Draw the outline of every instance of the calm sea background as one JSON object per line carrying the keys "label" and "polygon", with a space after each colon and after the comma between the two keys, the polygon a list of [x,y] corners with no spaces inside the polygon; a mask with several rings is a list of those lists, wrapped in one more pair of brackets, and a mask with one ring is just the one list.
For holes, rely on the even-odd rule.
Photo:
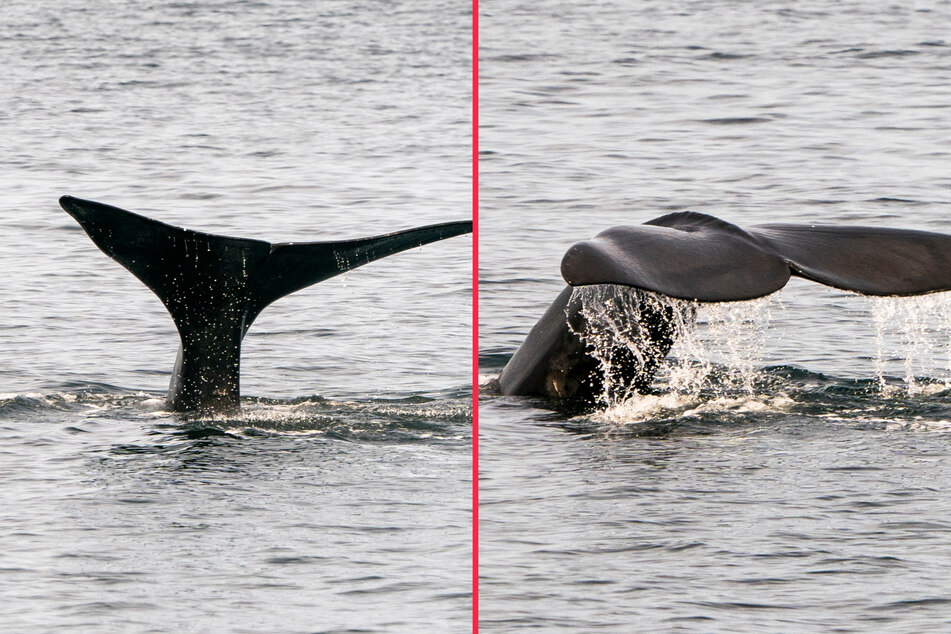
{"label": "calm sea background", "polygon": [[455,238],[394,256],[284,298],[261,314],[244,341],[243,366],[244,414],[229,420],[185,421],[162,410],[178,336],[162,304],[139,281],[100,252],[56,202],[62,193],[97,200],[197,230],[274,241],[304,241],[360,237],[470,216],[471,8],[467,2],[433,1],[98,2],[41,0],[6,5],[0,13],[0,128],[0,299],[0,629],[7,631],[462,631],[470,621],[471,325],[471,237]]}
{"label": "calm sea background", "polygon": [[743,225],[770,222],[829,223],[905,227],[951,233],[951,3],[930,1],[907,4],[817,0],[793,3],[560,1],[495,0],[481,4],[480,151],[480,490],[481,622],[483,631],[947,631],[951,626],[951,369],[951,301],[943,294],[916,300],[871,300],[798,280],[767,301],[701,310],[698,345],[673,350],[674,368],[694,373],[686,383],[677,372],[660,378],[659,394],[616,404],[601,414],[572,412],[540,399],[499,397],[491,382],[562,287],[559,262],[569,245],[614,225],[641,223],[667,212],[694,209]]}

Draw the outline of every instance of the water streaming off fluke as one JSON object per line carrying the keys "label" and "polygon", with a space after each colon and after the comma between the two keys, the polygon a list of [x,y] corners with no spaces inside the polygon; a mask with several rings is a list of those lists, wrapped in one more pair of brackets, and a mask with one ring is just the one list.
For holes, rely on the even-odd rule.
{"label": "water streaming off fluke", "polygon": [[[769,402],[782,395],[774,394],[775,382],[764,380],[765,361],[770,355],[769,339],[778,335],[773,319],[774,311],[783,311],[782,292],[748,302],[704,303],[686,301],[623,286],[601,285],[575,288],[572,299],[580,302],[587,329],[579,334],[605,379],[597,404],[607,408],[622,406],[628,413],[678,408],[688,402],[695,403],[719,400],[728,409],[741,408],[729,398]],[[941,293],[915,297],[854,297],[863,303],[854,317],[875,330],[876,349],[869,351],[868,358],[874,359],[875,390],[882,396],[914,395],[946,389],[951,385],[951,293]],[[643,395],[622,380],[617,351],[624,348],[643,366],[662,354],[645,334],[644,315],[662,313],[670,319],[669,330],[676,343],[663,361],[651,386],[651,394]],[[830,321],[828,338],[833,346],[837,332]]]}
{"label": "water streaming off fluke", "polygon": [[951,386],[951,293],[938,293],[915,297],[866,297],[876,332],[876,376],[883,392],[888,393],[898,388],[887,380],[889,375],[900,373],[903,380],[903,387],[911,394],[917,394],[930,389],[928,385],[942,384],[942,389]]}

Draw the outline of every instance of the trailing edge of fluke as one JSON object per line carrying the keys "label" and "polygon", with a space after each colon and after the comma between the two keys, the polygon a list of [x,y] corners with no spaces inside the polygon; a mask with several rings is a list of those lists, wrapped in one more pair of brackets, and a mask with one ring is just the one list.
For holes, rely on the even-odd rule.
{"label": "trailing edge of fluke", "polygon": [[395,253],[472,231],[472,221],[436,224],[372,237],[340,241],[272,244],[264,241],[221,236],[175,227],[113,206],[63,195],[59,202],[63,209],[74,218],[103,252],[121,264],[156,294],[168,310],[180,334],[181,344],[172,377],[167,404],[172,411],[206,414],[233,413],[239,409],[240,350],[242,338],[261,311],[280,297]]}
{"label": "trailing edge of fluke", "polygon": [[[697,302],[723,302],[747,300],[768,295],[782,288],[793,275],[823,284],[867,295],[917,295],[951,290],[951,236],[932,232],[874,227],[779,224],[758,225],[747,230],[709,215],[692,212],[671,213],[637,226],[617,226],[572,246],[562,260],[561,273],[569,287],[562,292],[532,330],[498,377],[502,394],[584,398],[590,400],[602,393],[603,381],[598,362],[588,352],[582,338],[587,326],[577,301],[572,299],[571,287],[591,285],[618,285]],[[624,369],[622,380],[639,392],[648,388],[658,365],[673,344],[674,331],[668,315],[654,305],[642,301],[641,338],[649,349],[636,356],[619,347],[615,352],[617,366]]]}

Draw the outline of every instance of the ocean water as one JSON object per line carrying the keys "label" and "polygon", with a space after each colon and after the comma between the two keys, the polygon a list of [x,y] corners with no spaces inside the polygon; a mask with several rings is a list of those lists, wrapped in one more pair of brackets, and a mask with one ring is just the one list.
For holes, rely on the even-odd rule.
{"label": "ocean water", "polygon": [[951,5],[942,1],[905,5],[817,0],[792,4],[732,2],[542,2],[500,0],[480,6],[480,614],[482,631],[946,631],[951,623],[951,503],[944,489],[951,472],[951,298],[944,294],[914,299],[869,299],[795,279],[777,295],[750,303],[701,307],[695,332],[675,348],[651,395],[616,401],[597,413],[542,399],[499,396],[493,380],[562,287],[558,265],[568,246],[611,226],[642,223],[665,213],[693,209],[742,225],[774,222],[893,226],[951,233],[951,39]]}
{"label": "ocean water", "polygon": [[278,242],[352,238],[470,217],[471,7],[465,2],[340,1],[40,2],[7,5],[0,14],[0,50],[5,61],[0,87],[0,299],[0,629],[7,631],[460,631],[471,619],[471,237],[458,237],[393,256],[282,299],[262,313],[243,342],[243,414],[228,419],[188,420],[163,411],[163,399],[179,341],[165,308],[141,283],[99,251],[56,201],[63,194],[98,200],[188,228]]}

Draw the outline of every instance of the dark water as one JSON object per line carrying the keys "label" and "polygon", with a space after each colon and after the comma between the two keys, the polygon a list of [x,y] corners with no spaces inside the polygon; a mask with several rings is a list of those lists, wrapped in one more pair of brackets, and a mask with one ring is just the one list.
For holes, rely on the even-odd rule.
{"label": "dark water", "polygon": [[945,631],[951,623],[951,504],[944,488],[951,471],[951,378],[949,346],[951,299],[941,295],[913,300],[870,300],[794,279],[778,296],[757,303],[703,309],[695,338],[675,349],[654,395],[615,404],[605,412],[588,413],[539,399],[499,397],[492,380],[563,286],[557,267],[570,244],[614,225],[641,223],[667,212],[691,209],[742,225],[774,221],[868,224],[951,232],[949,104],[951,5],[932,1],[908,6],[816,1],[786,6],[728,2],[678,3],[530,3],[502,0],[481,8],[480,374],[480,615],[485,632],[533,628],[545,631]]}
{"label": "dark water", "polygon": [[282,299],[263,313],[245,339],[243,362],[244,413],[235,419],[188,421],[161,411],[178,341],[172,322],[155,296],[94,246],[55,201],[64,192],[121,206],[190,229],[277,241],[353,238],[470,216],[470,6],[459,2],[227,2],[32,2],[6,6],[0,18],[0,46],[5,62],[0,87],[0,270],[0,483],[0,622],[7,631],[445,631],[466,629],[470,618],[471,330],[470,237],[460,237],[392,257]]}

